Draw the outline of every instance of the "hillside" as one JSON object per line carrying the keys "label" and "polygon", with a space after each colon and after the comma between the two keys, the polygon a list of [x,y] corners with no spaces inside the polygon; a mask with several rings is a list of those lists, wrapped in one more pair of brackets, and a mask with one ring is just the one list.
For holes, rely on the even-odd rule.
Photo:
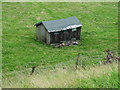
{"label": "hillside", "polygon": [[33,74],[35,75],[29,76],[29,71],[21,72],[16,72],[14,76],[15,77],[3,79],[3,87],[8,88],[69,88],[67,87],[72,88],[118,88],[119,83],[118,76],[118,65],[114,63],[113,64],[107,65],[103,65],[84,69],[81,68],[80,70],[75,70],[71,68],[67,69],[58,68],[53,70],[49,70],[41,72],[40,69],[41,68],[37,69],[36,73]]}
{"label": "hillside", "polygon": [[[30,68],[37,65],[41,67],[46,67],[51,66],[68,61],[75,57],[78,53],[82,56],[88,57],[85,59],[93,59],[92,56],[103,59],[106,55],[105,50],[109,49],[115,51],[117,51],[118,47],[118,8],[117,3],[86,3],[81,3],[75,2],[77,3],[63,2],[59,3],[55,2],[49,3],[32,2],[26,3],[21,2],[17,3],[9,3],[5,2],[3,3],[2,4],[2,26],[3,30],[2,43],[3,48],[2,55],[2,61],[3,65],[2,66],[3,73],[12,73]],[[36,41],[36,27],[33,25],[37,23],[37,22],[49,20],[53,20],[66,18],[71,16],[75,16],[80,20],[83,25],[82,29],[81,38],[80,44],[76,46],[65,47],[61,48],[54,48],[45,44],[41,42]],[[93,63],[95,62],[91,62],[89,63]],[[10,75],[13,76],[15,75]]]}

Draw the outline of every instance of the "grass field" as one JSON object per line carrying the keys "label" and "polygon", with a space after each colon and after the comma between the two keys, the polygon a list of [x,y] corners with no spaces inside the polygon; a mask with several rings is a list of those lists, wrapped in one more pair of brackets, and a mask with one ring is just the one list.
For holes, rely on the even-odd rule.
{"label": "grass field", "polygon": [[[31,68],[34,65],[38,65],[43,67],[50,66],[63,62],[70,60],[74,57],[79,53],[82,55],[89,56],[95,56],[104,58],[106,54],[103,52],[107,49],[113,50],[117,50],[118,48],[118,7],[117,9],[118,4],[116,3],[77,3],[79,2],[73,3],[66,2],[60,3],[39,3],[41,2],[24,3],[20,2],[22,3],[2,3],[2,23],[3,29],[2,44],[3,48],[2,57],[2,63],[3,63],[2,67],[3,73],[8,73],[10,72],[23,70],[27,68]],[[73,46],[60,48],[54,48],[50,46],[44,44],[44,43],[36,41],[36,36],[34,24],[41,21],[49,20],[53,20],[65,18],[69,17],[72,16],[76,16],[81,22],[83,24],[81,36],[81,44],[77,46]],[[77,83],[74,85],[76,86],[72,85],[74,87],[78,87]],[[78,79],[78,83],[79,85],[79,81]],[[114,82],[114,79],[110,79],[113,80]],[[87,86],[82,86],[85,87]]]}
{"label": "grass field", "polygon": [[89,68],[84,69],[80,68],[80,70],[76,70],[71,68],[67,69],[57,68],[55,70],[51,70],[43,71],[42,74],[40,70],[39,72],[39,68],[34,75],[30,76],[29,75],[27,70],[25,73],[21,72],[16,72],[14,77],[10,78],[8,78],[4,79],[3,83],[3,87],[8,88],[27,88],[60,88],[79,88],[118,88],[119,83],[118,78],[118,65],[114,63],[110,65],[103,65]]}

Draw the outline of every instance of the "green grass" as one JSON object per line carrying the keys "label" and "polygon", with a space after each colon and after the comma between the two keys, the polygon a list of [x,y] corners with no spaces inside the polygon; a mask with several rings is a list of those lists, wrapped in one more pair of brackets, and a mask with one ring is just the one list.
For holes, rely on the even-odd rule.
{"label": "green grass", "polygon": [[[117,7],[117,3],[42,3],[38,2],[30,3],[24,3],[20,2],[22,3],[3,3],[2,6],[2,11],[3,37],[2,35],[3,43],[3,72],[7,72],[22,69],[26,67],[30,67],[34,65],[42,65],[40,64],[50,65],[55,64],[69,60],[77,55],[78,51],[79,52],[83,55],[90,55],[95,56],[97,55],[104,56],[104,52],[103,51],[107,49],[113,50],[117,50],[117,40],[118,36],[117,34],[118,30],[117,25],[117,11],[118,13]],[[82,45],[68,47],[60,48],[53,48],[44,44],[40,42],[36,41],[35,31],[36,29],[34,26],[35,23],[46,20],[53,20],[70,17],[71,16],[76,16],[82,22],[83,26],[81,36],[81,41]]]}
{"label": "green grass", "polygon": [[82,80],[77,79],[79,80],[76,80],[76,84],[73,84],[67,87],[74,88],[118,88],[119,83],[120,85],[118,78],[118,72],[112,72],[107,75],[102,75],[99,77],[93,77],[88,79]]}
{"label": "green grass", "polygon": [[[3,73],[15,72],[23,70],[30,68],[34,65],[39,65],[39,67],[43,67],[52,66],[64,62],[68,61],[77,56],[78,53],[87,57],[86,59],[92,59],[94,58],[89,58],[89,56],[96,56],[102,58],[106,56],[105,50],[108,49],[113,50],[117,50],[118,48],[118,4],[116,3],[96,3],[98,2],[91,3],[93,2],[88,3],[74,2],[75,3],[69,2],[64,2],[60,3],[56,2],[52,3],[30,2],[22,3],[24,2],[14,3],[9,3],[6,2],[2,3],[2,24],[3,28],[2,43],[3,48],[2,53],[2,67]],[[76,16],[81,22],[83,24],[81,36],[81,41],[82,45],[73,46],[60,48],[54,48],[45,44],[41,42],[36,41],[36,28],[34,24],[41,21],[52,20],[60,19],[70,17],[72,16]],[[96,82],[103,82],[101,78],[105,78],[102,76],[96,80],[98,81]],[[112,81],[114,76],[116,76],[113,73],[113,77],[109,78],[108,80]],[[96,84],[100,87],[102,88],[101,83]],[[87,81],[91,81],[94,83],[95,81],[91,79]],[[88,87],[87,85],[83,84],[83,87]],[[77,83],[76,84],[77,86],[74,87],[78,87]],[[89,64],[92,62],[88,62]],[[78,79],[78,83],[79,85],[79,81]],[[82,82],[86,82],[86,79],[85,81]],[[106,85],[107,81],[105,84]]]}
{"label": "green grass", "polygon": [[38,68],[36,71],[33,75],[29,76],[29,71],[22,72],[18,72],[14,73],[15,75],[10,78],[4,78],[2,84],[4,85],[2,87],[6,88],[10,87],[8,88],[69,88],[67,87],[72,88],[118,88],[119,83],[118,78],[118,64],[114,63],[113,64],[107,65],[96,66],[95,68],[93,67],[84,69],[80,68],[80,70],[76,70],[72,68],[67,69],[57,68],[53,70],[49,70],[41,72]]}

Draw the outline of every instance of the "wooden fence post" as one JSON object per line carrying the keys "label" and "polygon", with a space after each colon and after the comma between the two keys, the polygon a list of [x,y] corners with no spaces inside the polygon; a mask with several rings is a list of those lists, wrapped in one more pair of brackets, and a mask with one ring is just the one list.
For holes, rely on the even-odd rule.
{"label": "wooden fence post", "polygon": [[80,53],[78,53],[78,56],[76,60],[75,67],[77,70],[79,62]]}
{"label": "wooden fence post", "polygon": [[29,74],[32,75],[34,73],[35,69],[37,66],[33,66],[32,69],[31,73]]}

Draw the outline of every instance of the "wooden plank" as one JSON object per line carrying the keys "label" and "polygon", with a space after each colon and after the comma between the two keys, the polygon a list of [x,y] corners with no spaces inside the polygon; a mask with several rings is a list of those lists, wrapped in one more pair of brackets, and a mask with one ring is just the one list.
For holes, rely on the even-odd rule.
{"label": "wooden plank", "polygon": [[64,41],[64,37],[63,32],[62,30],[60,33],[60,41]]}
{"label": "wooden plank", "polygon": [[50,32],[50,39],[51,43],[55,43],[55,39],[53,31],[51,34]]}

